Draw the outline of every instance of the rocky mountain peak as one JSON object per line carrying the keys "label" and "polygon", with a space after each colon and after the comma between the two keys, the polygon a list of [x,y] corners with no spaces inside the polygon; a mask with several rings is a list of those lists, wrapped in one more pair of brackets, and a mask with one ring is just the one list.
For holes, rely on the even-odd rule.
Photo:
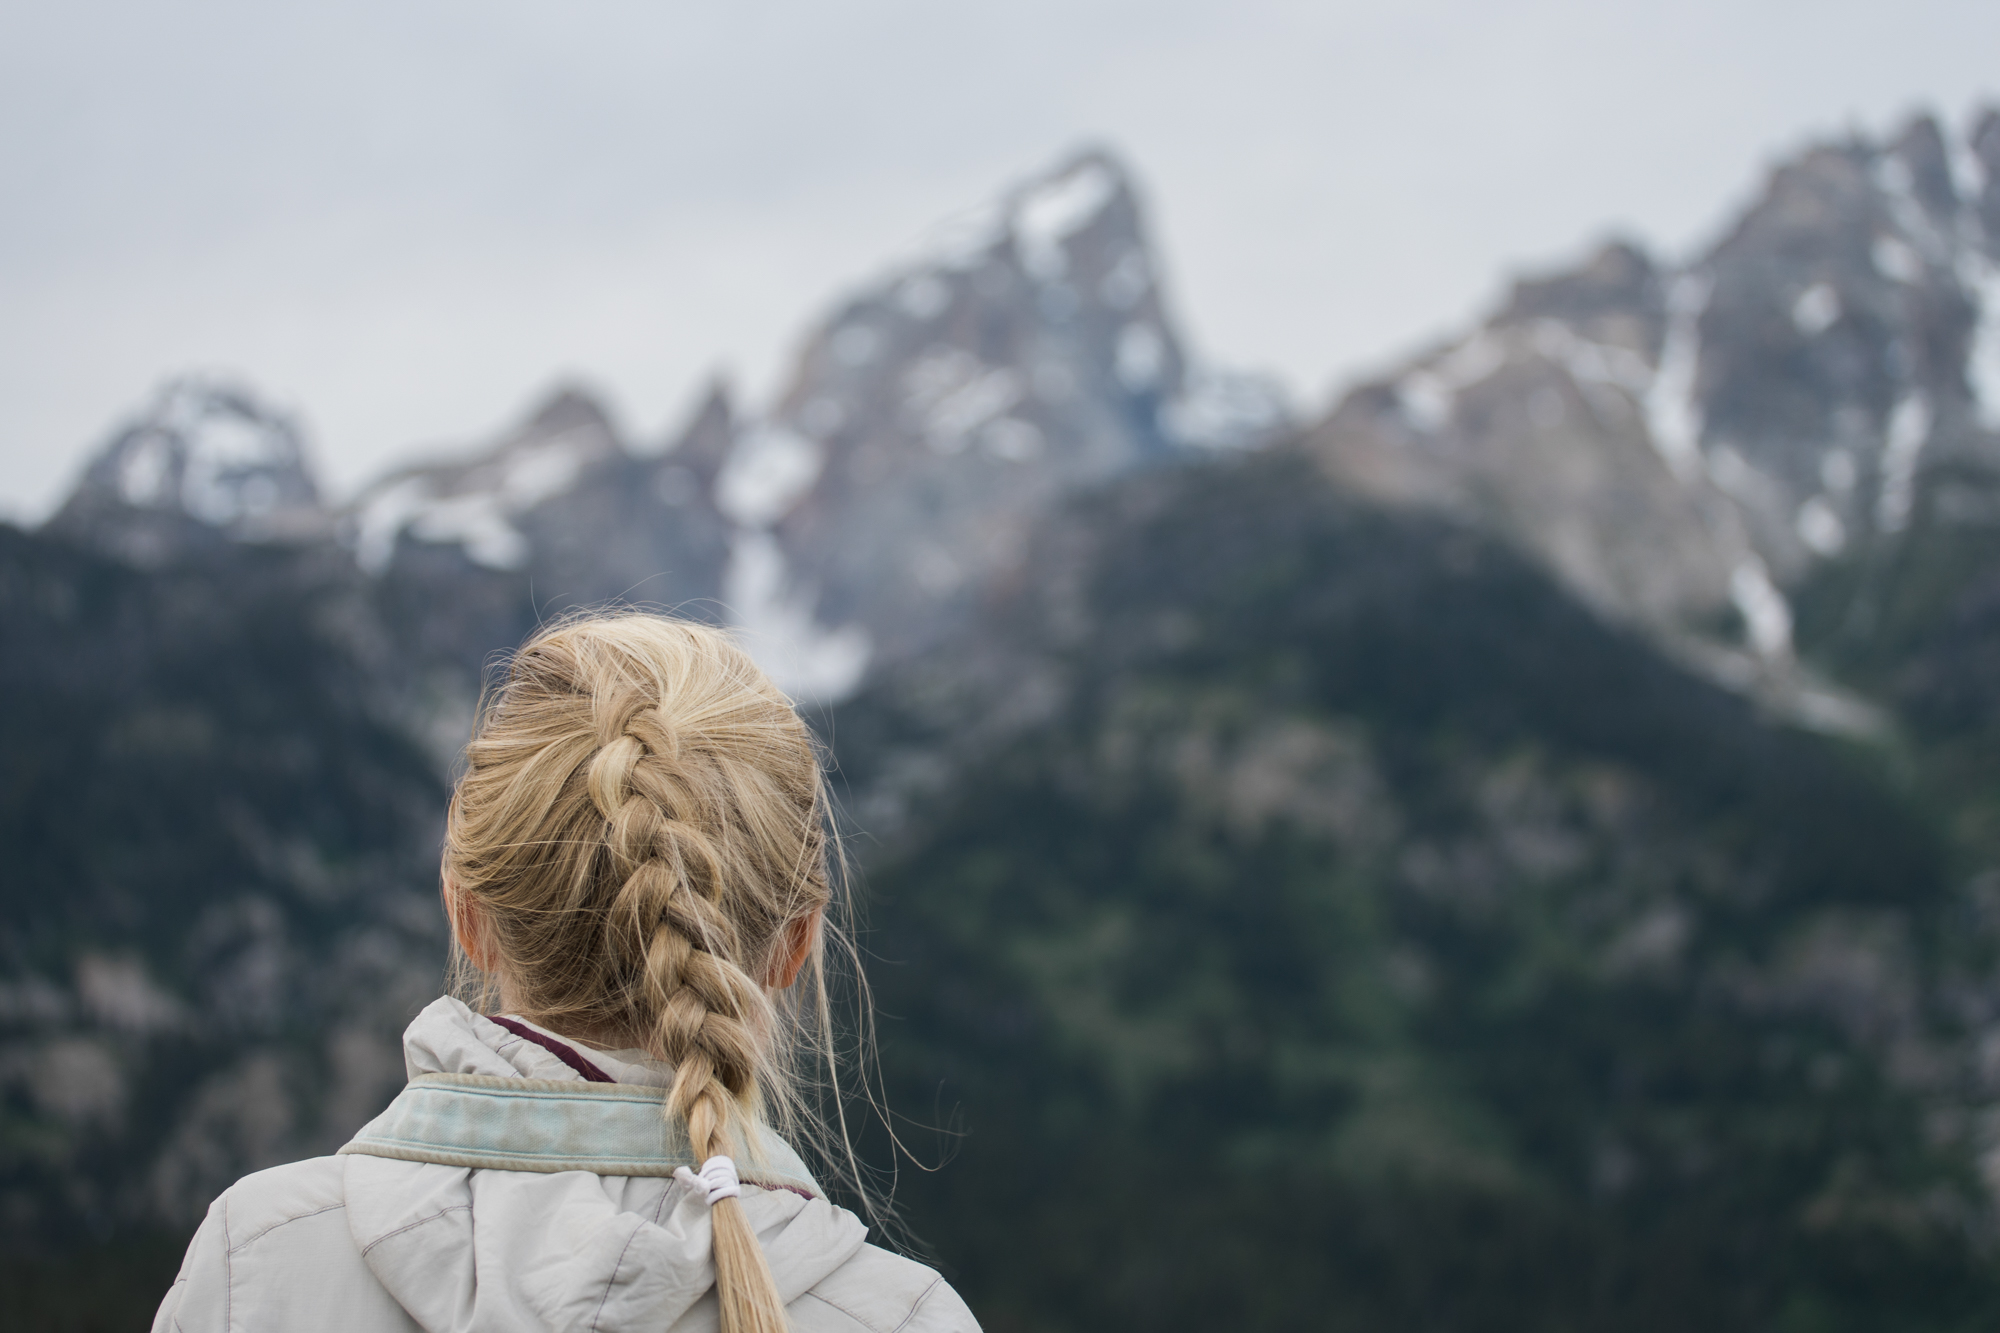
{"label": "rocky mountain peak", "polygon": [[1866,543],[1894,542],[1910,520],[1928,468],[2000,461],[1991,425],[2000,402],[2000,285],[1977,202],[1991,197],[2000,130],[1989,114],[1956,149],[1933,118],[1916,117],[1885,143],[1856,138],[1812,146],[1775,168],[1760,195],[1707,252],[1685,266],[1658,265],[1631,243],[1612,243],[1566,271],[1522,280],[1485,325],[1355,389],[1311,436],[1307,446],[1342,484],[1387,502],[1451,511],[1508,535],[1602,614],[1647,629],[1732,684],[1783,682],[1780,691],[1822,722],[1855,721],[1796,674],[1788,593],[1821,564]]}
{"label": "rocky mountain peak", "polygon": [[221,538],[252,541],[305,540],[325,535],[327,520],[295,420],[240,386],[210,378],[186,377],[166,383],[144,411],[118,430],[88,466],[75,491],[50,521],[50,528],[142,564],[157,563],[194,544]]}
{"label": "rocky mountain peak", "polygon": [[1774,171],[1763,195],[1688,276],[1703,292],[1693,333],[1697,368],[1688,397],[1706,471],[1745,515],[1760,552],[1783,583],[1857,542],[1893,538],[1908,522],[1921,465],[1993,454],[1992,424],[2000,395],[2000,287],[1976,209],[1969,205],[1992,181],[1954,179],[1951,150],[1934,120],[1922,116],[1886,146],[1859,139],[1816,147]]}
{"label": "rocky mountain peak", "polygon": [[739,425],[732,397],[726,384],[719,379],[711,382],[701,397],[699,406],[667,448],[668,465],[682,469],[702,493],[712,495],[736,441]]}
{"label": "rocky mountain peak", "polygon": [[1495,315],[1473,332],[1435,347],[1352,391],[1303,443],[1342,487],[1393,506],[1440,510],[1501,533],[1537,557],[1585,602],[1610,619],[1677,628],[1730,605],[1732,577],[1753,555],[1721,496],[1658,442],[1675,428],[1659,417],[1656,387],[1679,372],[1672,338],[1669,276],[1633,244],[1620,242],[1600,248],[1577,267],[1521,279]]}
{"label": "rocky mountain peak", "polygon": [[517,427],[471,458],[412,466],[398,471],[367,488],[343,514],[342,531],[364,569],[378,574],[390,564],[402,539],[459,547],[472,563],[493,569],[519,569],[530,559],[530,546],[515,520],[573,486],[590,470],[626,454],[607,413],[595,399],[579,387],[558,387]]}
{"label": "rocky mountain peak", "polygon": [[669,450],[640,456],[629,450],[597,397],[568,385],[555,390],[517,424],[468,457],[403,469],[369,488],[342,514],[341,535],[363,571],[370,575],[404,652],[440,670],[426,689],[470,700],[493,647],[517,642],[535,626],[574,608],[623,602],[668,607],[696,617],[718,619],[731,529],[715,503],[716,476],[734,439],[733,413],[725,392],[714,388]]}
{"label": "rocky mountain peak", "polygon": [[521,437],[550,438],[581,433],[605,440],[615,441],[616,433],[602,404],[585,389],[570,384],[555,388],[521,427]]}
{"label": "rocky mountain peak", "polygon": [[965,614],[981,589],[1018,563],[1029,525],[1060,496],[1198,447],[1252,443],[1280,429],[1286,414],[1275,392],[1195,367],[1161,289],[1160,269],[1129,174],[1113,155],[1095,148],[1074,155],[941,230],[922,254],[851,296],[806,340],[790,385],[769,417],[746,432],[747,472],[794,479],[764,510],[787,563],[792,595],[826,625],[859,625],[890,659],[918,651]]}
{"label": "rocky mountain peak", "polygon": [[1891,160],[1898,162],[1907,174],[1908,187],[1935,227],[1949,228],[1955,225],[1963,203],[1950,161],[1951,150],[1936,119],[1928,115],[1919,115],[1911,119],[1888,152]]}
{"label": "rocky mountain peak", "polygon": [[1666,324],[1665,282],[1658,266],[1635,242],[1621,239],[1605,243],[1579,266],[1554,273],[1520,277],[1492,323],[1496,326],[1532,327],[1537,321],[1555,320],[1587,339],[1610,346],[1623,347],[1649,360],[1657,359]]}
{"label": "rocky mountain peak", "polygon": [[1979,174],[1977,192],[1968,202],[1977,209],[1989,254],[1995,253],[1995,246],[2000,243],[2000,109],[1988,108],[1977,119],[1968,138],[1968,148],[1972,161],[1971,165]]}

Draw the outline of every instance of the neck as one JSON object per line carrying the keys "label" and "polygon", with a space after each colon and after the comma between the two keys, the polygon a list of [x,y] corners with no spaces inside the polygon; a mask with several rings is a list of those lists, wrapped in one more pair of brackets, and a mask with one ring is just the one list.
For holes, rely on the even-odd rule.
{"label": "neck", "polygon": [[502,978],[499,987],[499,1013],[517,1015],[566,1039],[604,1051],[641,1050],[656,1058],[649,1041],[642,1035],[615,1024],[586,1022],[575,1016],[565,1017],[543,1013],[523,1003],[517,990]]}

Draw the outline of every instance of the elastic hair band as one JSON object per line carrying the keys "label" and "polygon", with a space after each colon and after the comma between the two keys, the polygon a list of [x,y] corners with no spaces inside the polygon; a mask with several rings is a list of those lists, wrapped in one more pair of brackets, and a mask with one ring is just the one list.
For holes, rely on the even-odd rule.
{"label": "elastic hair band", "polygon": [[684,1166],[675,1170],[673,1178],[703,1191],[708,1204],[712,1206],[723,1198],[740,1197],[741,1187],[733,1158],[719,1154],[704,1161],[699,1174]]}

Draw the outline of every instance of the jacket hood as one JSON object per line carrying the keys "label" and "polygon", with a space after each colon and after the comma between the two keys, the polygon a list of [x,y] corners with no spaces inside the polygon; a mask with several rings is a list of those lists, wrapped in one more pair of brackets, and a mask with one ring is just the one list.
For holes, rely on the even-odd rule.
{"label": "jacket hood", "polygon": [[[659,1119],[655,1100],[632,1093],[664,1082],[663,1067],[635,1052],[603,1053],[569,1042],[618,1083],[589,1083],[557,1055],[446,997],[425,1008],[404,1035],[411,1087],[342,1153],[348,1229],[371,1272],[428,1333],[478,1333],[534,1327],[655,1331],[689,1315],[696,1326],[715,1316],[710,1209],[701,1194],[670,1177],[673,1166],[692,1163],[682,1135]],[[846,1263],[865,1244],[866,1228],[856,1217],[799,1186],[763,1188],[747,1182],[741,1202],[760,1239],[783,1300],[795,1300]],[[600,1160],[612,1141],[631,1142],[639,1115],[651,1115],[654,1160],[610,1171],[574,1168],[570,1163]],[[773,1140],[774,1181],[802,1173],[789,1149]],[[532,1162],[528,1169],[500,1169],[475,1164],[489,1159]],[[441,1097],[451,1114],[427,1109]]]}

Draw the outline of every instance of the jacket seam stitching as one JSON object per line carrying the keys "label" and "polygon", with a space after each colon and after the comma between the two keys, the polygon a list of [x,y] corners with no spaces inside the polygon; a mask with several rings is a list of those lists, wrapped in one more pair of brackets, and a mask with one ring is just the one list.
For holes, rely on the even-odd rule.
{"label": "jacket seam stitching", "polygon": [[626,1255],[640,1232],[635,1228],[628,1236],[627,1242],[621,1250],[610,1277],[607,1281],[597,1309],[593,1313],[591,1327],[592,1333],[597,1330],[602,1311],[616,1280]]}
{"label": "jacket seam stitching", "polygon": [[[334,1203],[281,1220],[248,1237],[244,1241],[229,1250],[232,1254],[252,1244],[257,1240],[286,1225],[344,1207],[344,1203]],[[228,1238],[225,1232],[225,1244]]]}
{"label": "jacket seam stitching", "polygon": [[225,1330],[233,1330],[233,1252],[229,1242],[229,1230],[226,1197],[222,1202],[221,1227],[224,1239],[224,1251],[223,1258],[225,1273]]}
{"label": "jacket seam stitching", "polygon": [[808,1290],[800,1299],[810,1298],[827,1305],[849,1319],[858,1326],[868,1330],[877,1328],[852,1311],[820,1294],[816,1291]]}
{"label": "jacket seam stitching", "polygon": [[912,1305],[908,1313],[892,1333],[900,1333],[913,1321],[924,1302],[943,1280],[940,1275],[920,1293]]}
{"label": "jacket seam stitching", "polygon": [[447,1207],[429,1216],[419,1219],[378,1237],[361,1250],[361,1256],[365,1259],[373,1249],[388,1240],[412,1230],[438,1220],[453,1212],[470,1210],[470,1203]]}

